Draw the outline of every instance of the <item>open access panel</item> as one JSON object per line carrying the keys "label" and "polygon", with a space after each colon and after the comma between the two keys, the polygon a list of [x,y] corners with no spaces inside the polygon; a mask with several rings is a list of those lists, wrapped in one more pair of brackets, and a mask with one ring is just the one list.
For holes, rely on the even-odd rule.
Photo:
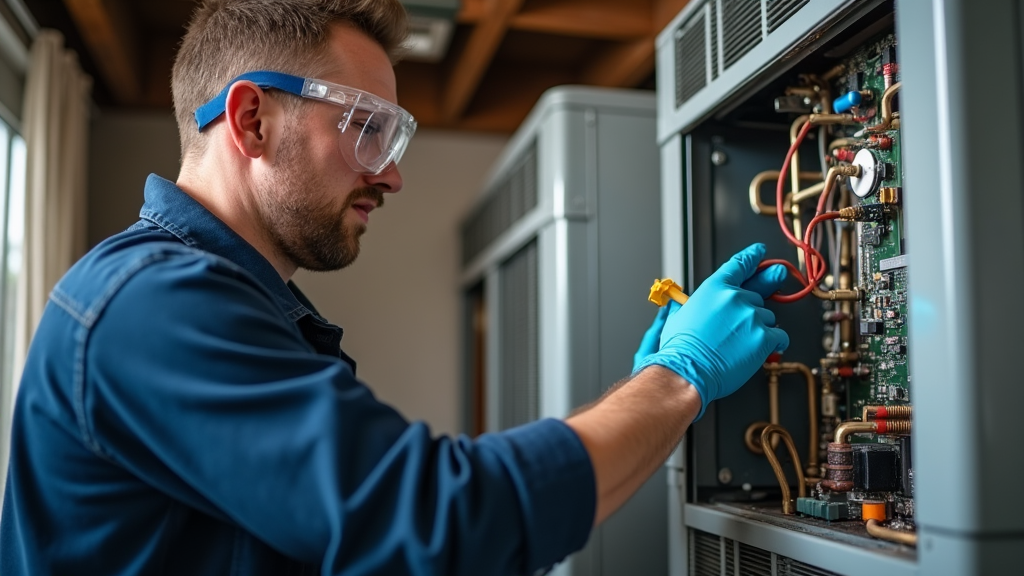
{"label": "open access panel", "polygon": [[1024,19],[1019,2],[948,0],[693,0],[658,38],[658,136],[662,157],[663,273],[692,290],[732,254],[754,242],[766,243],[769,258],[789,263],[792,279],[769,306],[792,338],[786,353],[772,357],[739,392],[712,405],[669,461],[671,574],[738,574],[986,574],[1024,571],[1024,500],[1013,495],[1024,469],[1024,451],[1014,449],[1024,397],[1017,367],[1024,313],[1015,298],[1024,283],[1024,181],[1022,163],[1024,49],[1020,40]]}

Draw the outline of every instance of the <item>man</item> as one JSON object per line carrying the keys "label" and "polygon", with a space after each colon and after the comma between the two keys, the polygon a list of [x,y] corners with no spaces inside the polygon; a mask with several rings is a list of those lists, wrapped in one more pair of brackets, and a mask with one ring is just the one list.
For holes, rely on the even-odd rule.
{"label": "man", "polygon": [[404,420],[355,379],[355,363],[340,350],[341,330],[323,320],[289,280],[297,268],[333,271],[353,262],[372,211],[403,186],[396,164],[416,124],[397,104],[390,56],[404,35],[404,13],[397,0],[209,0],[195,14],[174,66],[173,91],[183,150],[182,172],[176,184],[151,176],[140,222],[91,250],[56,286],[32,344],[16,407],[10,470],[0,532],[0,572],[14,574],[440,574],[524,574],[549,566],[585,545],[590,530],[622,505],[657,467],[708,403],[737,389],[771,353],[789,344],[762,301],[785,277],[780,267],[755,274],[764,247],[749,247],[707,280],[686,306],[661,313],[648,336],[634,375],[598,403],[564,421],[546,420],[478,439],[431,437],[425,425]]}

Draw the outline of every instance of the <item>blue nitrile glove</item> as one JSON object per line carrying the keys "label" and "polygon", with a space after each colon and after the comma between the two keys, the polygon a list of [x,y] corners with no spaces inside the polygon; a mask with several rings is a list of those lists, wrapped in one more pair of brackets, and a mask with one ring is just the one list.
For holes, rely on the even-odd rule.
{"label": "blue nitrile glove", "polygon": [[659,309],[655,318],[652,323],[643,336],[638,349],[634,355],[633,372],[637,370],[641,362],[649,355],[658,351],[660,344],[661,334],[670,310],[670,306],[664,306]]}
{"label": "blue nitrile glove", "polygon": [[786,269],[780,265],[772,266],[756,274],[756,270],[765,253],[764,244],[754,244],[734,256],[706,280],[690,297],[685,306],[669,303],[672,308],[662,330],[659,351],[649,355],[638,364],[637,370],[656,364],[676,372],[696,388],[702,400],[699,420],[711,401],[732,394],[757,371],[772,352],[780,352],[789,346],[789,336],[782,330],[775,327],[775,314],[764,307],[764,299],[779,289],[786,276]]}

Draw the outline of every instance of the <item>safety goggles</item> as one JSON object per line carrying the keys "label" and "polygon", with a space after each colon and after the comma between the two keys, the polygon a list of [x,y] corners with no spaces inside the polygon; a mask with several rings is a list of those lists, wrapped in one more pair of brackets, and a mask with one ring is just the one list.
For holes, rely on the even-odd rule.
{"label": "safety goggles", "polygon": [[337,105],[348,109],[338,127],[341,133],[340,146],[342,154],[355,171],[371,174],[379,174],[392,162],[397,163],[401,158],[418,125],[410,113],[402,108],[368,92],[315,79],[309,79],[273,71],[257,71],[243,74],[234,79],[213,99],[198,108],[194,114],[200,132],[209,124],[225,112],[227,96],[231,86],[238,81],[250,81],[263,89],[274,88],[292,94]]}

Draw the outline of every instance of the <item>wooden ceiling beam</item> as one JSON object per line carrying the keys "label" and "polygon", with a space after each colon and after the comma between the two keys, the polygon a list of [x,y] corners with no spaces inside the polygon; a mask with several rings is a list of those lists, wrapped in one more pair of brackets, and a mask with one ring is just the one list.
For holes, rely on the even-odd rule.
{"label": "wooden ceiling beam", "polygon": [[617,40],[636,39],[650,34],[652,17],[650,7],[640,2],[596,2],[592,0],[566,0],[559,3],[526,8],[512,19],[511,25],[512,29],[547,33],[558,35]]}
{"label": "wooden ceiling beam", "polygon": [[474,28],[464,49],[458,56],[447,80],[442,103],[442,119],[447,122],[454,122],[462,115],[476,91],[499,46],[505,35],[512,17],[518,12],[524,0],[489,0],[486,14]]}
{"label": "wooden ceiling beam", "polygon": [[623,43],[609,50],[600,57],[594,60],[583,72],[581,80],[584,84],[608,87],[633,87],[639,84],[654,71],[655,63],[655,38],[651,36],[639,40]]}
{"label": "wooden ceiling beam", "polygon": [[620,43],[592,62],[582,73],[581,81],[586,84],[613,87],[634,87],[652,74],[655,68],[655,36],[688,4],[689,0],[654,0],[647,22],[649,27],[644,38],[629,42]]}
{"label": "wooden ceiling beam", "polygon": [[121,105],[131,105],[138,104],[143,94],[143,85],[140,62],[140,45],[130,18],[120,0],[64,0],[65,5],[89,50],[92,57],[111,92]]}

